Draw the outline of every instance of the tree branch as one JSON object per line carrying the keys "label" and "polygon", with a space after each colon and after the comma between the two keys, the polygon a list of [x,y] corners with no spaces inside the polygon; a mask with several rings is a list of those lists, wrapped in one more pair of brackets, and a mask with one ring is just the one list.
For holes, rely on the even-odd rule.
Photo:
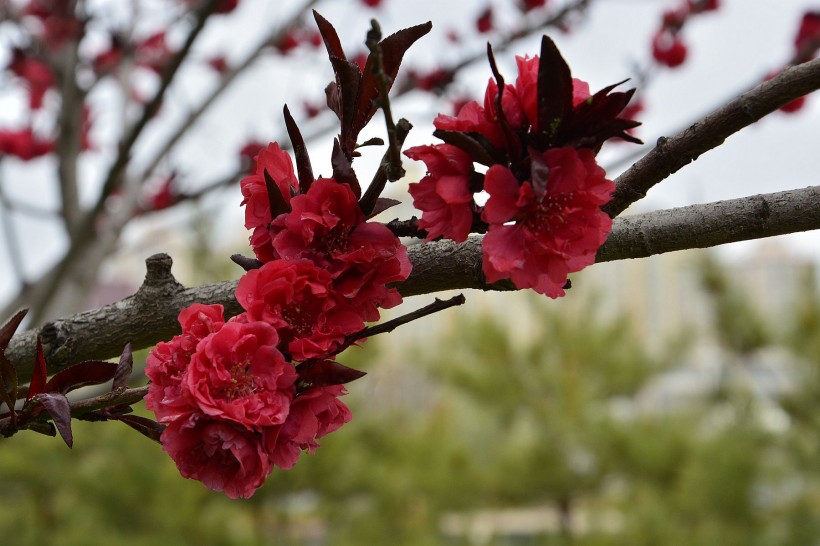
{"label": "tree branch", "polygon": [[167,89],[170,85],[208,19],[218,5],[219,0],[210,0],[195,12],[195,22],[182,47],[169,61],[162,74],[159,88],[152,100],[145,106],[141,116],[120,143],[117,155],[108,172],[99,196],[94,206],[82,218],[70,234],[71,245],[65,255],[55,267],[45,275],[28,296],[31,312],[28,319],[36,325],[41,321],[48,304],[58,291],[60,285],[83,255],[85,250],[94,240],[95,225],[104,209],[108,198],[120,185],[134,145],[145,127],[157,112]]}
{"label": "tree branch", "polygon": [[[653,212],[616,219],[610,236],[598,253],[597,262],[636,258],[691,248],[699,248],[820,228],[820,185],[807,188]],[[166,255],[157,255],[148,259],[145,282],[135,295],[113,304],[47,323],[39,332],[43,340],[50,373],[80,360],[115,358],[127,341],[137,350],[179,334],[178,311],[194,302],[223,304],[229,317],[242,311],[234,297],[237,280],[185,289],[171,275],[171,258]],[[404,297],[453,289],[510,290],[508,283],[486,284],[481,267],[481,237],[472,237],[462,244],[445,241],[413,245],[408,251],[413,267],[412,276],[398,287]],[[28,331],[14,337],[5,354],[16,368],[22,382],[30,377],[34,360],[37,331]]]}
{"label": "tree branch", "polygon": [[707,116],[672,138],[659,137],[656,147],[616,179],[616,190],[612,200],[602,209],[614,218],[631,204],[644,197],[653,186],[696,159],[702,154],[720,145],[730,136],[795,99],[820,88],[820,58],[786,69],[776,77],[753,88]]}

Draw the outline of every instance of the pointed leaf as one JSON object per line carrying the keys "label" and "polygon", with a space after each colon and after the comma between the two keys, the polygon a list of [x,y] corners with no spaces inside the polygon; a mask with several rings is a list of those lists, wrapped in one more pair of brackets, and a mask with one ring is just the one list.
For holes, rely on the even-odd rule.
{"label": "pointed leaf", "polygon": [[127,343],[123,350],[113,378],[112,390],[126,388],[133,369],[133,358],[131,344]]}
{"label": "pointed leaf", "polygon": [[149,438],[159,443],[161,435],[165,428],[165,426],[149,418],[133,415],[123,415],[114,419],[120,421]]}
{"label": "pointed leaf", "polygon": [[[432,27],[432,22],[426,23],[403,29],[383,39],[379,44],[384,72],[388,78],[387,91],[392,87],[405,53],[417,40],[428,33]],[[376,64],[376,58],[371,52],[366,62],[358,95],[356,99],[356,117],[352,127],[355,137],[367,124],[378,109],[379,87],[379,75],[375,73]]]}
{"label": "pointed leaf", "polygon": [[553,41],[548,36],[542,36],[537,82],[538,126],[540,133],[553,133],[557,128],[571,113],[573,106],[573,83],[570,69]]}
{"label": "pointed leaf", "polygon": [[110,380],[115,376],[118,366],[119,365],[103,361],[84,361],[68,367],[55,374],[46,384],[43,390],[47,393],[60,393],[65,394],[80,387],[105,383]]}
{"label": "pointed leaf", "polygon": [[336,114],[337,117],[341,122],[342,116],[341,96],[338,85],[334,80],[325,87],[326,101],[327,106]]}
{"label": "pointed leaf", "polygon": [[356,175],[348,158],[342,150],[338,139],[335,139],[331,157],[331,162],[333,170],[333,177],[337,182],[349,185],[357,199],[361,196],[361,188]]}
{"label": "pointed leaf", "polygon": [[16,426],[17,416],[14,408],[17,398],[17,377],[16,370],[0,350],[0,401],[6,404],[10,412],[12,427]]}
{"label": "pointed leaf", "polygon": [[47,392],[38,394],[36,398],[51,416],[58,431],[69,448],[73,447],[73,438],[71,428],[71,420],[70,405],[68,400],[65,395],[60,393]]}
{"label": "pointed leaf", "polygon": [[44,387],[47,380],[47,368],[42,343],[40,337],[37,336],[36,358],[35,361],[34,368],[29,386],[28,393],[26,397],[26,403],[36,395],[44,391]]}
{"label": "pointed leaf", "polygon": [[0,352],[3,352],[7,348],[11,338],[27,313],[29,309],[23,309],[14,315],[0,330]]}
{"label": "pointed leaf", "polygon": [[503,164],[508,161],[504,153],[496,149],[484,136],[477,133],[468,133],[457,131],[449,131],[436,129],[432,135],[448,144],[455,146],[470,155],[473,162],[487,166],[491,166],[498,163]]}
{"label": "pointed leaf", "polygon": [[340,59],[346,59],[340,40],[336,31],[332,24],[328,21],[315,10],[313,10],[313,14],[324,43],[330,57],[336,57]]}
{"label": "pointed leaf", "polygon": [[306,146],[301,133],[290,113],[288,108],[285,104],[284,109],[284,116],[287,130],[295,154],[297,170],[299,182],[299,189],[301,194],[305,194],[314,180],[314,175],[312,169],[310,160]]}
{"label": "pointed leaf", "polygon": [[302,392],[310,388],[343,384],[347,383],[364,376],[366,373],[343,365],[337,362],[329,360],[308,360],[297,366],[297,372],[299,377],[297,381],[297,391]]}
{"label": "pointed leaf", "polygon": [[263,172],[268,196],[271,213],[271,218],[275,218],[281,214],[286,213],[291,211],[291,207],[282,194],[279,187],[270,175],[266,168]]}
{"label": "pointed leaf", "polygon": [[339,111],[337,115],[340,120],[340,135],[342,148],[350,158],[355,147],[358,131],[354,130],[354,121],[356,117],[356,99],[359,93],[362,80],[362,74],[359,65],[333,56],[330,60],[336,75],[336,88]]}
{"label": "pointed leaf", "polygon": [[394,206],[401,204],[401,201],[395,199],[379,197],[377,199],[374,207],[367,217],[369,219],[385,211]]}

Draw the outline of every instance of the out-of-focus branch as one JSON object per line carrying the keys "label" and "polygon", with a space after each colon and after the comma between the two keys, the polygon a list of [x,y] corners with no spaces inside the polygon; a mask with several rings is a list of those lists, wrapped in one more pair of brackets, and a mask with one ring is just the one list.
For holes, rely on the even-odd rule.
{"label": "out-of-focus branch", "polygon": [[[683,249],[708,247],[739,241],[810,230],[820,229],[820,186],[653,212],[616,219],[607,242],[600,248],[596,261],[601,262],[644,257]],[[179,333],[177,318],[179,310],[194,303],[218,303],[224,305],[228,316],[242,311],[234,296],[236,280],[185,289],[171,275],[171,258],[162,254],[148,259],[146,281],[135,295],[113,304],[48,323],[40,330],[51,372],[81,360],[117,357],[125,343],[130,342],[135,350],[152,345]],[[454,289],[509,290],[510,284],[486,284],[481,265],[481,237],[472,237],[462,244],[445,241],[414,245],[407,250],[414,268],[408,280],[397,286],[404,297]],[[30,376],[33,363],[37,332],[29,331],[14,337],[5,354],[15,366],[23,382]]]}
{"label": "out-of-focus branch", "polygon": [[71,233],[71,244],[64,258],[36,284],[24,300],[31,309],[29,318],[33,324],[38,324],[42,319],[49,303],[58,291],[60,285],[70,274],[72,269],[83,256],[86,250],[94,241],[95,225],[104,209],[108,198],[122,183],[124,170],[130,158],[131,150],[145,127],[157,112],[167,89],[173,80],[179,68],[187,56],[209,17],[215,10],[220,0],[210,0],[194,12],[195,22],[182,47],[170,60],[162,73],[159,87],[154,97],[145,107],[140,117],[121,141],[116,158],[110,167],[99,196],[93,208],[85,214],[80,222]]}
{"label": "out-of-focus branch", "polygon": [[720,145],[730,136],[795,99],[820,88],[820,58],[786,69],[776,77],[759,85],[716,110],[677,135],[670,138],[660,137],[657,146],[616,179],[616,189],[612,201],[602,208],[612,217],[617,216],[631,204],[644,197],[653,186],[696,159],[702,154]]}
{"label": "out-of-focus branch", "polygon": [[56,153],[58,161],[58,177],[61,200],[61,213],[67,234],[71,237],[80,222],[82,211],[79,200],[78,181],[78,160],[81,150],[81,128],[83,121],[83,105],[86,93],[77,85],[76,74],[79,57],[79,37],[75,37],[59,51],[59,55],[52,60],[52,67],[59,78],[59,86],[61,97],[60,109],[58,117],[59,135],[56,144]]}
{"label": "out-of-focus branch", "polygon": [[260,41],[256,48],[241,61],[224,73],[218,85],[212,90],[210,94],[197,108],[190,112],[186,118],[163,144],[154,158],[148,162],[148,166],[140,176],[142,180],[149,178],[161,162],[174,148],[179,141],[211,106],[228,88],[240,74],[244,73],[271,45],[277,43],[283,39],[288,32],[319,0],[308,0],[303,7],[295,11],[293,16],[283,24],[276,27]]}

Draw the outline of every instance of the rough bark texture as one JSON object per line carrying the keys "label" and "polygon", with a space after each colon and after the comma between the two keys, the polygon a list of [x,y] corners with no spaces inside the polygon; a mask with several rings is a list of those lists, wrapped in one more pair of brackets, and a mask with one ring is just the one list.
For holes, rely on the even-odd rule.
{"label": "rough bark texture", "polygon": [[747,92],[715,111],[674,137],[658,139],[656,147],[616,179],[616,190],[612,200],[603,208],[613,219],[631,204],[644,197],[652,187],[708,151],[719,146],[730,136],[797,98],[820,88],[820,58],[785,70],[779,75]]}
{"label": "rough bark texture", "polygon": [[[820,229],[820,185],[815,187],[653,212],[616,219],[607,242],[598,251],[597,262],[644,257],[677,250],[708,247],[733,242],[816,229]],[[242,312],[234,297],[236,280],[186,289],[175,280],[171,272],[171,257],[161,254],[148,258],[146,279],[136,294],[117,303],[48,323],[40,331],[51,373],[76,361],[117,357],[126,343],[131,342],[134,349],[144,348],[180,333],[177,318],[179,310],[193,303],[221,303],[229,316]],[[414,245],[408,249],[414,269],[409,279],[398,287],[405,297],[454,289],[509,290],[510,284],[487,285],[481,267],[481,237],[472,237],[462,244],[445,241]],[[37,332],[29,331],[14,337],[6,352],[23,381],[31,375]]]}

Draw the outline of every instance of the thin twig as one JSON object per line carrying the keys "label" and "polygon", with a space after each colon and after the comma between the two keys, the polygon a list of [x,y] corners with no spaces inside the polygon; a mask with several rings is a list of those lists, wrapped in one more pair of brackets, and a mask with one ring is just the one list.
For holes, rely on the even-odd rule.
{"label": "thin twig", "polygon": [[447,300],[441,300],[436,298],[434,302],[415,311],[377,325],[365,328],[358,332],[350,335],[345,340],[336,351],[337,354],[360,340],[384,333],[388,333],[403,325],[446,309],[464,304],[467,300],[463,294],[459,294]]}
{"label": "thin twig", "polygon": [[[129,406],[139,402],[147,395],[149,386],[118,390],[113,391],[91,398],[70,402],[71,418],[77,418],[95,411],[117,406]],[[47,411],[43,411],[26,423],[41,423],[51,421],[52,417]],[[12,417],[8,416],[0,419],[0,431],[7,430],[8,427],[12,426]]]}

